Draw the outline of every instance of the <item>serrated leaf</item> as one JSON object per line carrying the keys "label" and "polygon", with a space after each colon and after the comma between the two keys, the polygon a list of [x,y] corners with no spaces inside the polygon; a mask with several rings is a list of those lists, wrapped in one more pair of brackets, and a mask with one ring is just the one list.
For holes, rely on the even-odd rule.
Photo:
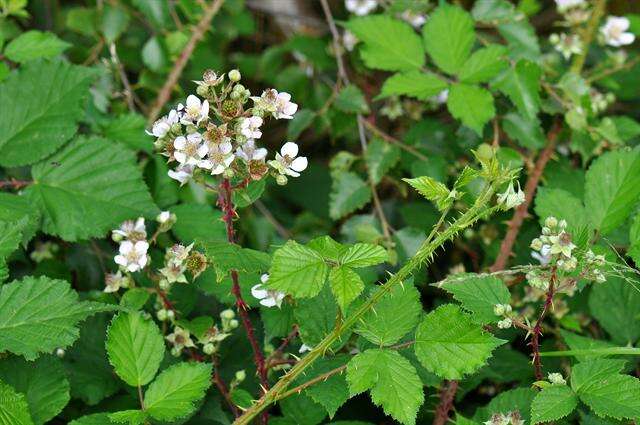
{"label": "serrated leaf", "polygon": [[155,419],[169,421],[185,417],[193,412],[195,408],[194,403],[203,398],[211,383],[211,364],[193,362],[188,364],[183,362],[174,365],[163,371],[149,387],[145,394],[145,407],[148,414]]}
{"label": "serrated leaf", "polygon": [[98,138],[79,138],[46,161],[32,167],[32,175],[35,183],[26,190],[28,196],[43,213],[43,229],[46,233],[59,236],[68,241],[74,241],[103,235],[109,230],[116,227],[125,220],[143,216],[153,216],[159,212],[152,200],[135,160],[133,153],[122,147]]}
{"label": "serrated leaf", "polygon": [[458,306],[451,304],[446,304],[429,313],[418,327],[416,331],[415,351],[418,358],[425,368],[446,379],[460,379],[466,374],[472,373],[484,365],[494,349],[506,342],[484,332],[482,326],[473,322],[470,316],[462,311]]}
{"label": "serrated leaf", "polygon": [[485,124],[495,116],[495,108],[493,98],[490,92],[483,88],[478,86],[459,83],[451,86],[447,100],[447,106],[449,111],[453,117],[459,120],[466,126],[472,129],[479,135],[481,135]]}
{"label": "serrated leaf", "polygon": [[10,385],[18,392],[25,395],[31,417],[35,425],[44,424],[60,413],[70,400],[69,389],[69,382],[65,375],[65,371],[60,360],[52,356],[43,356],[34,362],[28,362],[21,358],[13,357],[0,361],[0,381]]}
{"label": "serrated leaf", "polygon": [[108,329],[106,347],[109,360],[117,375],[129,385],[136,387],[148,384],[154,377],[159,367],[165,352],[164,340],[157,325],[151,319],[145,319],[140,312],[123,312],[114,317]]}
{"label": "serrated leaf", "polygon": [[236,244],[233,244],[226,241],[209,241],[200,243],[205,249],[207,257],[211,266],[215,269],[218,283],[230,274],[228,273],[232,270],[245,273],[264,273],[269,267],[271,261],[269,254],[259,251],[247,248],[243,248]]}
{"label": "serrated leaf", "polygon": [[337,220],[359,209],[369,202],[371,198],[371,192],[370,188],[364,180],[356,174],[352,172],[341,172],[332,175],[332,187],[330,195],[329,208],[329,213],[332,219]]}
{"label": "serrated leaf", "polygon": [[622,150],[605,153],[593,162],[586,174],[585,191],[585,204],[594,227],[599,230],[605,235],[620,226],[632,211],[640,196],[640,149],[628,150]]}
{"label": "serrated leaf", "polygon": [[408,360],[395,351],[378,349],[371,349],[355,356],[349,363],[347,369],[347,379],[351,395],[358,394],[370,389],[371,399],[375,404],[382,407],[384,412],[403,424],[415,424],[418,409],[425,399],[422,389],[422,384],[415,369]]}
{"label": "serrated leaf", "polygon": [[380,95],[376,98],[385,98],[394,95],[405,95],[416,98],[420,100],[426,100],[431,97],[437,95],[448,87],[448,83],[435,74],[418,70],[411,70],[394,74],[385,81],[381,89]]}
{"label": "serrated leaf", "polygon": [[40,58],[50,58],[58,55],[71,46],[70,44],[57,37],[54,33],[48,32],[43,32],[36,30],[31,30],[21,34],[10,42],[6,47],[3,54],[12,61],[21,63]]}
{"label": "serrated leaf", "polygon": [[384,176],[400,160],[400,149],[378,138],[374,138],[368,146],[365,156],[368,170],[375,184],[379,183]]}
{"label": "serrated leaf", "polygon": [[25,396],[17,391],[9,385],[0,381],[0,425],[34,425],[29,413],[28,406]]}
{"label": "serrated leaf", "polygon": [[[603,340],[598,340],[578,335],[574,333],[561,329],[560,333],[570,351],[583,350],[605,349],[615,347],[615,345]],[[606,357],[606,355],[595,353],[589,354],[577,355],[575,356],[577,361],[586,361],[604,357]]]}
{"label": "serrated leaf", "polygon": [[440,211],[445,209],[453,202],[453,198],[450,197],[451,192],[443,183],[439,182],[433,178],[428,176],[419,177],[410,179],[408,178],[403,178],[403,180],[410,185],[428,200],[434,202]]}
{"label": "serrated leaf", "polygon": [[632,344],[640,338],[640,298],[640,292],[636,283],[612,276],[607,276],[607,281],[594,285],[589,296],[589,306],[591,313],[602,327],[612,336],[613,341],[622,344]]}
{"label": "serrated leaf", "polygon": [[43,277],[26,277],[0,287],[0,351],[7,351],[23,356],[28,360],[34,360],[41,353],[49,353],[58,348],[66,348],[76,340],[79,334],[77,323],[95,313],[112,310],[112,306],[94,302],[78,301],[78,296],[66,281],[52,279]]}
{"label": "serrated leaf", "polygon": [[172,232],[184,243],[190,243],[196,240],[205,241],[227,241],[226,229],[225,224],[222,219],[222,215],[221,211],[214,209],[211,205],[190,203],[184,203],[171,207],[169,210],[176,215],[177,220],[172,228]]}
{"label": "serrated leaf", "polygon": [[581,393],[584,387],[589,385],[593,382],[605,379],[610,376],[618,374],[623,370],[626,362],[618,359],[614,360],[610,359],[598,359],[579,363],[573,366],[571,372],[571,386],[574,391],[579,394]]}
{"label": "serrated leaf", "polygon": [[6,258],[14,251],[18,248],[22,239],[22,233],[21,228],[27,224],[27,216],[21,222],[17,222],[9,223],[11,222],[0,221],[0,259]]}
{"label": "serrated leaf", "polygon": [[508,42],[509,54],[510,58],[514,60],[526,59],[533,61],[539,61],[541,56],[540,48],[537,35],[534,28],[528,20],[523,19],[521,20],[503,23],[498,25],[498,30],[501,36]]}
{"label": "serrated leaf", "polygon": [[149,135],[145,132],[146,124],[146,120],[142,115],[134,113],[120,115],[104,124],[103,131],[104,137],[115,142],[123,144],[134,150],[141,150],[151,154],[153,151],[153,137]]}
{"label": "serrated leaf", "polygon": [[312,249],[299,244],[294,241],[288,241],[284,246],[275,251],[269,273],[270,277],[268,283],[269,287],[301,298],[312,297],[318,294],[324,285],[329,271],[329,269],[321,255]]}
{"label": "serrated leaf", "polygon": [[338,263],[340,257],[348,248],[344,245],[336,241],[329,236],[321,236],[311,240],[306,246],[314,250],[320,254],[324,258],[332,261]]}
{"label": "serrated leaf", "polygon": [[578,402],[578,398],[571,388],[565,385],[552,385],[542,389],[533,400],[531,408],[531,416],[533,424],[558,420],[570,414],[577,406]]}
{"label": "serrated leaf", "polygon": [[421,40],[409,24],[386,15],[374,15],[366,17],[352,19],[344,25],[364,44],[359,50],[363,60],[368,67],[391,71],[401,71],[421,68],[425,64],[424,52]]}
{"label": "serrated leaf", "polygon": [[109,425],[113,424],[109,418],[109,413],[94,413],[96,414],[86,415],[72,421],[67,425]]}
{"label": "serrated leaf", "polygon": [[144,411],[131,409],[132,410],[128,410],[120,411],[109,414],[109,421],[117,423],[125,423],[129,425],[143,425],[148,418],[148,414]]}
{"label": "serrated leaf", "polygon": [[498,413],[519,412],[524,422],[528,423],[530,417],[531,405],[534,398],[537,392],[531,388],[517,388],[500,393],[494,397],[487,406],[477,409],[473,419],[479,422],[483,422],[490,419],[492,415]]}
{"label": "serrated leaf", "polygon": [[350,268],[346,266],[339,266],[332,268],[329,274],[329,281],[332,292],[338,304],[343,312],[344,313],[351,302],[357,298],[362,292],[364,288],[364,283],[358,274]]}
{"label": "serrated leaf", "polygon": [[[295,308],[294,313],[295,319],[299,326],[300,336],[303,342],[307,345],[312,347],[316,345],[335,328],[336,319],[339,310],[329,288],[325,287],[318,295],[312,298],[299,300]],[[343,344],[348,339],[348,335],[343,335]]]}
{"label": "serrated leaf", "polygon": [[411,282],[406,282],[393,288],[389,293],[385,294],[372,310],[365,315],[356,327],[355,332],[379,347],[392,345],[399,341],[409,332],[414,329],[418,322],[422,313],[422,306],[420,302],[420,294]]}
{"label": "serrated leaf", "polygon": [[468,58],[475,41],[474,23],[470,14],[460,7],[442,4],[431,15],[423,28],[423,38],[425,49],[434,62],[440,69],[449,74],[458,74]]}
{"label": "serrated leaf", "polygon": [[617,374],[619,375],[612,375],[599,379],[594,379],[582,386],[578,392],[581,401],[587,405],[599,416],[605,416],[620,419],[626,418],[630,419],[640,417],[640,379],[631,376]]}
{"label": "serrated leaf", "polygon": [[509,65],[505,59],[507,51],[505,47],[501,45],[492,44],[474,52],[466,61],[460,70],[459,77],[460,81],[466,83],[476,83],[487,82],[497,75]]}
{"label": "serrated leaf", "polygon": [[483,323],[491,323],[502,319],[495,315],[493,309],[496,304],[509,304],[511,298],[510,293],[505,283],[499,278],[492,276],[465,275],[463,276],[455,276],[451,279],[438,286],[450,293],[458,301],[462,304],[462,307],[473,314],[473,319]]}
{"label": "serrated leaf", "polygon": [[39,227],[40,223],[40,216],[39,211],[35,210],[26,197],[8,193],[0,193],[0,221],[11,222],[21,222],[26,216],[27,222],[20,227],[23,234],[22,244],[26,244],[32,238]]}
{"label": "serrated leaf", "polygon": [[579,233],[584,229],[588,229],[591,227],[589,221],[589,216],[581,200],[577,198],[570,193],[562,189],[542,187],[538,189],[535,199],[535,211],[538,216],[539,222],[542,227],[546,218],[552,216],[559,220],[564,219],[567,221],[567,228],[569,232],[575,235]]}
{"label": "serrated leaf", "polygon": [[517,62],[515,66],[511,68],[495,80],[494,85],[497,89],[506,95],[513,103],[524,117],[531,119],[535,119],[539,110],[541,101],[539,93],[540,89],[540,81],[542,73],[540,67],[536,63],[522,59]]}
{"label": "serrated leaf", "polygon": [[0,85],[0,104],[12,106],[0,113],[0,165],[5,167],[32,164],[49,155],[61,146],[75,134],[77,129],[77,122],[83,113],[82,102],[88,94],[88,88],[95,74],[93,70],[58,61],[33,61],[23,66],[20,71],[12,74]]}
{"label": "serrated leaf", "polygon": [[388,260],[388,254],[382,246],[365,243],[357,243],[348,248],[339,256],[338,261],[341,264],[349,267],[358,268],[371,266],[379,264]]}

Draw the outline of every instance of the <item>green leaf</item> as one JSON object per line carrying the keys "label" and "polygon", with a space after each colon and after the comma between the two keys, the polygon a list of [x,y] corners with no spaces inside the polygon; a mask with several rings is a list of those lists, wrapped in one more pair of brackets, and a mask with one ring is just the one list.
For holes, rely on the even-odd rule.
{"label": "green leaf", "polygon": [[503,117],[502,126],[508,136],[518,141],[519,144],[524,147],[530,149],[539,149],[545,146],[546,140],[541,128],[540,123],[537,119],[529,119],[524,117],[520,114],[511,112],[507,114]]}
{"label": "green leaf", "polygon": [[562,189],[548,188],[544,187],[538,189],[535,199],[535,211],[538,216],[541,227],[546,218],[552,216],[557,218],[558,220],[565,219],[568,225],[567,228],[573,234],[578,234],[581,230],[590,228],[588,215],[586,210],[581,201],[570,193]]}
{"label": "green leaf", "polygon": [[395,351],[378,349],[370,349],[355,356],[349,363],[347,369],[347,381],[352,396],[370,389],[372,401],[383,408],[384,412],[403,424],[415,424],[418,409],[424,400],[422,384],[415,369],[408,360]]}
{"label": "green leaf", "polygon": [[341,89],[334,102],[334,106],[341,111],[349,113],[368,113],[369,109],[367,102],[361,90],[355,84],[350,84]]}
{"label": "green leaf", "polygon": [[351,20],[344,25],[364,44],[360,48],[360,54],[367,67],[390,71],[399,71],[417,69],[421,68],[425,62],[424,52],[421,40],[409,24],[386,15],[373,15]]}
{"label": "green leaf", "polygon": [[605,153],[593,162],[586,174],[585,191],[585,204],[593,225],[597,229],[604,235],[609,233],[621,225],[632,211],[640,196],[640,149],[628,150],[624,149]]}
{"label": "green leaf", "polygon": [[482,323],[491,323],[500,320],[500,317],[495,315],[493,310],[496,304],[509,304],[511,298],[509,290],[502,280],[493,276],[481,276],[469,274],[471,275],[454,276],[438,286],[450,293],[455,299],[461,303],[463,308],[473,314],[472,318]]}
{"label": "green leaf", "polygon": [[20,222],[16,222],[12,223],[0,221],[0,258],[2,259],[6,258],[14,251],[18,248],[22,239],[22,228],[28,219],[26,217]]}
{"label": "green leaf", "polygon": [[149,415],[155,419],[166,421],[171,421],[185,417],[195,410],[194,403],[203,398],[211,383],[212,366],[209,364],[192,362],[187,364],[183,362],[174,365],[163,371],[149,387],[145,394],[145,407]]}
{"label": "green leaf", "polygon": [[[355,332],[379,347],[388,346],[397,343],[409,332],[415,328],[422,314],[422,306],[420,302],[420,294],[411,282],[406,282],[395,287],[388,293],[384,295],[376,305],[374,310],[369,311],[358,324]],[[377,287],[374,291],[381,290]]]}
{"label": "green leaf", "polygon": [[284,246],[275,251],[269,273],[270,277],[268,283],[268,287],[293,295],[295,297],[307,298],[312,297],[318,294],[324,285],[330,268],[325,263],[323,258],[314,250],[301,245],[294,241],[288,241]]}
{"label": "green leaf", "polygon": [[77,131],[77,122],[83,114],[82,104],[89,92],[88,89],[95,74],[93,70],[59,61],[33,61],[21,67],[20,71],[12,73],[0,86],[0,104],[11,105],[0,114],[0,166],[11,167],[32,164],[48,156],[72,137]]}
{"label": "green leaf", "polygon": [[113,310],[112,306],[94,302],[78,301],[78,296],[66,281],[56,280],[42,276],[40,277],[26,277],[0,287],[0,351],[8,351],[18,355],[22,355],[28,360],[34,360],[41,353],[49,353],[58,348],[66,348],[76,340],[79,334],[77,324],[88,316],[99,312]]}
{"label": "green leaf", "polygon": [[506,68],[508,64],[505,58],[507,50],[504,46],[492,44],[474,52],[464,64],[459,74],[460,81],[466,83],[478,83],[487,82],[493,78]]}
{"label": "green leaf", "polygon": [[164,340],[157,325],[152,320],[144,318],[140,312],[127,313],[123,312],[114,317],[107,332],[107,341],[106,346],[109,360],[118,376],[129,385],[136,387],[148,384],[154,377],[159,367],[165,352]]}
{"label": "green leaf", "polygon": [[109,230],[116,227],[125,220],[141,216],[154,216],[158,213],[145,184],[133,153],[125,149],[98,138],[78,138],[48,160],[34,166],[32,172],[35,183],[26,190],[27,194],[43,213],[43,229],[46,233],[59,236],[68,241],[74,241],[103,235]]}
{"label": "green leaf", "polygon": [[29,408],[30,415],[36,425],[43,424],[54,418],[66,406],[70,399],[69,390],[69,383],[60,359],[52,356],[43,356],[34,362],[28,362],[21,358],[11,357],[0,361],[0,380],[12,386],[16,391],[25,395]]}
{"label": "green leaf", "polygon": [[[8,193],[0,193],[0,221],[11,222],[21,222],[21,231],[23,234],[22,243],[25,244],[34,236],[40,225],[40,216],[39,211],[35,210],[31,204],[25,196],[21,196]],[[27,222],[23,224],[22,220],[27,217]]]}
{"label": "green leaf", "polygon": [[106,123],[103,128],[104,137],[115,142],[121,143],[134,150],[141,150],[151,154],[153,151],[153,137],[145,133],[146,121],[142,115],[134,113],[120,115]]}
{"label": "green leaf", "polygon": [[150,292],[145,288],[129,288],[123,295],[119,303],[122,307],[127,308],[133,310],[141,310],[144,306],[150,297]]}
{"label": "green leaf", "polygon": [[147,419],[148,415],[145,411],[132,409],[117,412],[109,414],[109,421],[117,423],[125,423],[129,425],[143,425]]}
{"label": "green leaf", "polygon": [[423,38],[425,49],[434,62],[440,69],[449,74],[459,74],[468,57],[475,41],[474,23],[472,17],[463,9],[459,7],[443,4],[436,9],[423,27]]}
{"label": "green leaf", "polygon": [[144,45],[142,51],[142,61],[151,71],[160,72],[167,66],[167,59],[165,50],[159,38],[153,35]]}
{"label": "green leaf", "polygon": [[350,267],[358,268],[371,266],[379,264],[388,260],[388,255],[384,248],[380,246],[366,243],[357,243],[348,248],[339,256],[338,260],[342,265]]}
{"label": "green leaf", "polygon": [[265,180],[252,181],[248,183],[246,187],[234,190],[232,193],[232,201],[236,209],[244,208],[252,204],[261,197],[264,191],[265,187]]}
{"label": "green leaf", "polygon": [[495,116],[495,110],[493,98],[490,92],[483,88],[475,85],[469,85],[460,83],[452,85],[448,95],[447,104],[448,109],[454,118],[458,119],[466,126],[472,129],[479,135],[481,135],[485,124]]}
{"label": "green leaf", "polygon": [[492,415],[498,413],[519,412],[524,422],[528,423],[530,417],[531,405],[534,398],[537,392],[531,388],[515,388],[501,393],[494,397],[487,406],[477,409],[473,419],[478,422],[482,422],[491,419]]}
{"label": "green leaf", "polygon": [[539,61],[541,57],[541,53],[537,35],[533,26],[525,18],[519,21],[509,22],[498,25],[498,30],[500,34],[508,43],[509,55],[511,59],[516,60],[525,59],[533,61]]}
{"label": "green leaf", "polygon": [[385,98],[394,95],[405,95],[414,97],[420,100],[426,100],[433,96],[437,95],[448,87],[448,83],[435,74],[418,70],[413,70],[404,72],[397,73],[388,78],[382,86],[380,94],[377,99]]}
{"label": "green leaf", "polygon": [[539,93],[540,89],[540,82],[542,71],[537,63],[522,59],[517,62],[515,66],[511,68],[495,80],[494,86],[511,100],[521,114],[528,119],[535,119],[539,110],[541,101]]}
{"label": "green leaf", "polygon": [[211,241],[227,241],[226,228],[220,211],[215,209],[210,205],[204,204],[184,203],[171,207],[169,210],[176,215],[177,220],[172,229],[177,238],[185,243],[190,243],[196,240],[208,242]]}
{"label": "green leaf", "polygon": [[170,7],[168,3],[164,2],[160,2],[153,0],[133,0],[132,2],[137,9],[154,24],[161,28],[165,28],[170,21]]}
{"label": "green leaf", "polygon": [[94,413],[96,414],[86,415],[72,421],[67,425],[109,425],[113,424],[109,418],[109,413]]}
{"label": "green leaf", "polygon": [[375,184],[378,184],[384,176],[400,159],[400,150],[399,148],[388,143],[379,138],[374,138],[368,146],[365,154],[365,158],[368,170]]}
{"label": "green leaf", "polygon": [[11,386],[0,381],[0,425],[33,425],[34,423],[30,416],[27,402],[24,395],[18,392],[13,388]]}
{"label": "green leaf", "polygon": [[362,292],[364,288],[364,283],[358,274],[350,268],[346,266],[340,266],[332,268],[329,274],[329,282],[333,293],[341,309],[344,313],[351,302],[357,298]]}
{"label": "green leaf", "polygon": [[[334,416],[339,407],[343,405],[349,398],[349,391],[346,379],[343,373],[338,373],[311,386],[306,389],[305,393],[310,396],[313,400],[325,407],[330,417]],[[296,384],[301,384],[345,365],[350,360],[350,356],[346,355],[340,355],[332,357],[325,357],[318,360],[305,372],[303,380],[296,381]]]}
{"label": "green leaf", "polygon": [[60,54],[72,45],[57,37],[54,33],[48,32],[43,32],[36,30],[31,30],[21,34],[21,35],[11,41],[6,47],[3,54],[12,61],[21,63],[40,58],[50,58]]}
{"label": "green leaf", "polygon": [[64,361],[71,386],[71,397],[80,399],[88,405],[95,405],[105,398],[111,396],[121,388],[121,381],[114,375],[112,367],[109,363],[106,350],[106,332],[109,319],[107,314],[98,314],[87,319],[80,328],[80,337],[66,353],[64,357]]}
{"label": "green leaf", "polygon": [[332,187],[330,195],[329,208],[330,217],[337,220],[359,209],[369,202],[372,196],[370,188],[365,181],[356,174],[351,172],[340,172],[332,177]]}
{"label": "green leaf", "polygon": [[215,270],[218,282],[222,281],[233,270],[244,273],[263,273],[269,268],[270,262],[270,258],[269,254],[259,251],[247,248],[243,248],[236,244],[233,244],[226,241],[210,241],[201,243],[204,247],[208,258],[211,265]]}
{"label": "green leaf", "polygon": [[578,392],[581,401],[590,407],[598,416],[606,416],[618,419],[628,418],[629,419],[640,417],[640,380],[632,376],[616,374],[618,375],[611,375],[598,379],[591,378],[591,381],[582,386]]}
{"label": "green leaf", "polygon": [[410,185],[428,200],[433,201],[441,212],[446,209],[452,204],[453,200],[450,190],[442,183],[431,177],[425,176],[410,179],[408,178],[403,178],[403,180]]}
{"label": "green leaf", "polygon": [[127,29],[130,19],[128,13],[120,7],[110,4],[106,4],[102,14],[101,31],[108,43],[112,43],[118,39],[123,32]]}
{"label": "green leaf", "polygon": [[481,325],[473,323],[471,316],[463,312],[458,306],[451,304],[446,304],[429,313],[418,327],[416,331],[416,338],[415,351],[418,358],[425,368],[446,379],[460,379],[466,374],[472,373],[484,365],[494,349],[506,342],[484,332]]}
{"label": "green leaf", "polygon": [[577,406],[578,402],[578,398],[571,388],[565,385],[552,385],[542,389],[536,396],[533,401],[531,408],[532,423],[548,422],[558,420],[570,414]]}
{"label": "green leaf", "polygon": [[574,391],[579,394],[588,386],[593,382],[605,379],[613,375],[619,374],[623,369],[626,362],[623,360],[599,359],[590,361],[578,363],[572,367],[571,376],[571,386]]}
{"label": "green leaf", "polygon": [[594,285],[589,296],[589,308],[593,316],[598,322],[612,337],[613,341],[622,344],[632,344],[640,338],[640,298],[640,292],[634,282],[608,275],[606,282]]}
{"label": "green leaf", "polygon": [[287,139],[292,140],[296,140],[305,130],[311,126],[313,122],[316,117],[315,111],[308,109],[301,109],[295,114],[293,118],[290,122],[287,129]]}
{"label": "green leaf", "polygon": [[321,236],[311,240],[307,245],[307,247],[312,249],[319,253],[324,258],[333,262],[339,262],[339,258],[348,248],[344,245],[336,241],[329,236]]}
{"label": "green leaf", "polygon": [[[336,319],[339,310],[329,288],[325,287],[318,295],[312,298],[298,300],[294,313],[296,321],[299,325],[301,338],[304,343],[309,346],[315,346],[335,328]],[[343,335],[344,341],[348,340],[348,335]]]}

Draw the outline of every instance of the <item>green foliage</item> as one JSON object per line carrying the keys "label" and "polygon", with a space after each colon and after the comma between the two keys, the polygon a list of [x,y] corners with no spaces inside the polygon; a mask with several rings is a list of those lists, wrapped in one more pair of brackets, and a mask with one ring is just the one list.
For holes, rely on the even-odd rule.
{"label": "green foliage", "polygon": [[31,30],[22,34],[10,42],[6,47],[4,53],[9,59],[15,62],[25,62],[40,58],[49,58],[57,56],[65,50],[70,47],[70,44],[58,38],[55,34],[47,32],[42,32],[35,30]]}
{"label": "green foliage", "polygon": [[325,282],[329,272],[329,268],[320,254],[314,250],[299,244],[294,241],[290,241],[274,253],[272,264],[270,270],[269,287],[291,294],[298,297],[312,297],[318,294]]}
{"label": "green foliage", "polygon": [[541,69],[537,64],[526,60],[520,60],[497,80],[494,84],[496,88],[509,97],[520,113],[525,117],[529,119],[535,119],[540,108],[540,85]]}
{"label": "green foliage", "polygon": [[474,24],[470,15],[462,9],[455,6],[443,5],[436,9],[423,28],[423,38],[426,51],[438,67],[449,74],[456,74],[460,72],[471,52],[475,39]]}
{"label": "green foliage", "polygon": [[461,379],[465,374],[472,373],[484,365],[494,349],[505,342],[484,332],[481,326],[473,323],[472,318],[455,305],[449,304],[440,307],[429,313],[419,325],[416,331],[415,351],[418,358],[424,367],[442,377],[446,379]]}
{"label": "green foliage", "polygon": [[3,425],[33,425],[34,423],[31,419],[27,402],[24,395],[17,392],[13,387],[0,381],[0,423]]}
{"label": "green foliage", "polygon": [[463,275],[442,283],[439,287],[450,293],[458,301],[459,301],[464,309],[472,313],[472,319],[476,320],[482,323],[491,323],[500,319],[494,312],[494,306],[498,304],[509,304],[511,298],[509,290],[503,281],[497,277],[487,276]]}
{"label": "green foliage", "polygon": [[614,277],[609,277],[607,281],[594,287],[589,297],[589,306],[591,313],[598,321],[605,330],[610,333],[614,341],[623,344],[635,343],[640,337],[640,324],[637,319],[640,314],[640,293],[635,283]]}
{"label": "green foliage", "polygon": [[571,388],[565,385],[552,385],[542,389],[536,396],[533,401],[531,407],[531,415],[533,423],[548,422],[558,420],[570,414],[577,406],[578,402],[578,398]]}
{"label": "green foliage", "polygon": [[437,75],[432,73],[414,70],[397,73],[388,78],[384,83],[379,97],[382,98],[394,95],[407,95],[421,100],[425,100],[440,93],[440,92],[448,87],[447,83]]}
{"label": "green foliage", "polygon": [[86,301],[79,301],[77,294],[66,281],[52,279],[45,277],[27,277],[21,280],[17,280],[0,287],[0,350],[7,351],[23,356],[28,360],[34,360],[41,353],[49,353],[56,349],[69,346],[76,340],[79,334],[77,324],[87,317],[102,311],[110,311],[112,307],[104,304]]}
{"label": "green foliage", "polygon": [[369,390],[374,403],[382,407],[384,412],[403,424],[415,424],[417,412],[424,399],[421,382],[415,369],[410,362],[395,351],[379,349],[371,349],[355,356],[349,363],[347,369],[347,379],[351,396]]}
{"label": "green foliage", "polygon": [[452,116],[462,121],[462,123],[481,135],[485,124],[495,116],[495,106],[490,92],[479,86],[460,83],[452,86],[450,90],[447,102],[447,106]]}
{"label": "green foliage", "polygon": [[361,208],[368,203],[372,196],[370,188],[362,178],[353,172],[340,172],[335,175],[333,179],[332,188],[329,204],[329,213],[332,218],[337,219],[341,218]]}

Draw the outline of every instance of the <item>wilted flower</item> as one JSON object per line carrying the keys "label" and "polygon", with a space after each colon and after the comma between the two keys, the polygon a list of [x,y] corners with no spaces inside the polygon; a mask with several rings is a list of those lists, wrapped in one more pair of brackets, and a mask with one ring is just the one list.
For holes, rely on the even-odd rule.
{"label": "wilted flower", "polygon": [[298,351],[300,353],[304,353],[312,350],[314,348],[303,343],[300,347]]}
{"label": "wilted flower", "polygon": [[348,11],[355,14],[359,16],[363,16],[368,14],[375,9],[378,5],[377,0],[345,0],[345,6]]}
{"label": "wilted flower", "polygon": [[250,97],[256,104],[257,108],[265,111],[277,119],[292,119],[299,106],[291,101],[291,94],[284,92],[278,93],[278,91],[274,89],[266,89],[260,97]]}
{"label": "wilted flower", "polygon": [[624,17],[609,16],[604,26],[601,27],[600,31],[604,38],[606,44],[616,47],[632,44],[635,39],[635,35],[630,32],[626,32],[630,26],[630,22],[628,18]]}
{"label": "wilted flower", "polygon": [[182,165],[196,165],[207,155],[209,148],[202,142],[203,140],[201,134],[197,133],[193,133],[186,136],[180,136],[175,139],[174,144],[175,151],[174,154],[175,159]]}
{"label": "wilted flower", "polygon": [[263,285],[267,282],[269,278],[269,274],[263,274],[261,277],[261,284],[258,284],[252,287],[251,290],[253,297],[260,300],[260,304],[266,307],[272,307],[276,306],[279,308],[281,307],[282,301],[285,298],[286,294],[278,291],[266,289]]}
{"label": "wilted flower", "polygon": [[158,138],[164,137],[170,130],[173,124],[178,123],[179,119],[178,112],[175,110],[171,110],[168,115],[161,118],[154,123],[151,132],[146,131],[147,134],[152,135]]}
{"label": "wilted flower", "polygon": [[180,165],[174,170],[168,170],[168,176],[173,179],[179,181],[183,185],[189,181],[193,176],[194,166],[190,165]]}
{"label": "wilted flower", "polygon": [[147,235],[146,230],[145,224],[145,220],[142,216],[135,221],[131,220],[124,221],[119,229],[114,230],[112,233],[112,237],[115,241],[119,241],[125,239],[133,242],[138,241],[146,240]]}
{"label": "wilted flower", "polygon": [[117,292],[121,288],[128,288],[130,285],[130,277],[123,275],[121,271],[114,274],[110,273],[105,275],[105,287],[103,291],[106,293],[110,293]]}
{"label": "wilted flower", "polygon": [[550,246],[548,245],[542,245],[538,251],[540,252],[535,252],[535,251],[531,253],[531,256],[538,261],[542,265],[548,265],[551,260]]}
{"label": "wilted flower", "polygon": [[261,138],[262,134],[260,128],[263,123],[263,119],[258,116],[253,116],[251,117],[242,119],[240,123],[240,131],[243,136],[250,140],[255,139]]}
{"label": "wilted flower", "polygon": [[583,51],[582,41],[580,37],[576,35],[568,35],[563,33],[559,35],[557,34],[552,34],[549,39],[554,46],[557,51],[561,53],[566,61],[574,54],[581,54]]}
{"label": "wilted flower", "polygon": [[144,268],[148,261],[147,252],[149,245],[147,241],[141,241],[133,242],[129,240],[125,240],[120,245],[119,250],[119,254],[114,257],[114,262],[130,272],[135,272]]}
{"label": "wilted flower", "polygon": [[174,348],[179,354],[181,350],[185,347],[196,347],[190,336],[190,332],[189,331],[178,326],[176,326],[173,332],[165,337],[171,344],[173,344]]}
{"label": "wilted flower", "polygon": [[232,144],[229,142],[224,142],[210,147],[207,159],[200,161],[198,166],[209,170],[212,175],[222,174],[230,165],[234,161],[234,156],[232,152]]}
{"label": "wilted flower", "polygon": [[276,153],[276,157],[275,161],[270,161],[270,164],[276,168],[279,173],[284,175],[285,174],[294,177],[299,177],[300,173],[306,169],[308,165],[308,161],[306,157],[297,157],[299,151],[298,144],[291,142],[287,142],[281,148],[280,153]]}

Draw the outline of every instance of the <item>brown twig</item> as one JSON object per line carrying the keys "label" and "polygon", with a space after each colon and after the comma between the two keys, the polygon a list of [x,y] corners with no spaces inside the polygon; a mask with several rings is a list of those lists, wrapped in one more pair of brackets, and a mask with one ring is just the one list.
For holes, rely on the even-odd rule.
{"label": "brown twig", "polygon": [[117,70],[121,80],[123,87],[123,91],[128,107],[131,112],[135,112],[136,110],[134,99],[134,93],[124,68],[118,56],[115,43],[111,43],[109,46],[109,50],[111,57],[113,63]]}
{"label": "brown twig", "polygon": [[[236,300],[236,307],[254,354],[254,362],[256,366],[256,370],[264,393],[269,389],[268,376],[268,371],[265,365],[265,358],[255,336],[254,329],[249,317],[247,304],[242,297],[238,274],[236,270],[231,270],[230,274],[232,281],[232,292]],[[235,231],[233,221],[236,215],[232,200],[232,195],[233,189],[228,179],[225,179],[220,183],[218,203],[223,213],[223,221],[225,222],[228,242],[235,243]],[[268,412],[264,411],[262,415],[262,424],[268,423]]]}
{"label": "brown twig", "polygon": [[262,201],[257,200],[253,203],[260,212],[274,227],[277,232],[282,238],[287,239],[291,238],[291,232],[282,225],[273,215]]}
{"label": "brown twig", "polygon": [[557,120],[549,132],[547,138],[547,145],[540,154],[530,175],[525,186],[525,201],[517,207],[512,218],[508,224],[508,230],[501,244],[499,253],[494,263],[490,268],[491,272],[499,271],[504,269],[511,255],[512,249],[525,218],[528,214],[528,210],[531,204],[542,175],[545,168],[555,149],[557,137],[561,129],[561,125]]}
{"label": "brown twig", "polygon": [[453,404],[458,387],[458,381],[453,380],[451,381],[445,381],[442,386],[440,392],[440,400],[438,405],[436,408],[434,420],[432,425],[443,425],[447,422],[449,417],[449,413],[453,406]]}
{"label": "brown twig", "polygon": [[551,277],[548,290],[547,290],[545,302],[541,313],[536,322],[532,331],[532,339],[530,344],[532,351],[532,362],[533,362],[536,380],[543,380],[542,367],[540,358],[539,339],[542,334],[542,323],[553,303],[553,297],[555,293],[554,289],[556,278],[556,269],[554,266],[551,271]]}
{"label": "brown twig", "polygon": [[368,121],[365,121],[364,124],[367,128],[371,132],[382,139],[386,142],[392,144],[405,151],[424,161],[428,161],[428,157],[420,152],[416,149],[412,147],[405,144],[399,140],[381,130],[372,123]]}
{"label": "brown twig", "polygon": [[217,13],[225,0],[214,0],[206,7],[200,20],[194,28],[191,37],[187,43],[180,56],[175,63],[164,84],[154,102],[148,115],[148,124],[151,125],[158,117],[163,107],[169,100],[173,89],[176,85],[181,75],[198,42],[202,39],[205,33],[209,27],[213,18]]}

